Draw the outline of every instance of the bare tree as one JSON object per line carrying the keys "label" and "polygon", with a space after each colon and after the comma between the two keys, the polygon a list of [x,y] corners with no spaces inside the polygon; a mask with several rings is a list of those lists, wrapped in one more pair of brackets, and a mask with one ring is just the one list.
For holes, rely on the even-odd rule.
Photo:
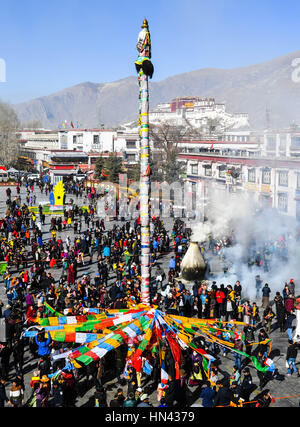
{"label": "bare tree", "polygon": [[150,128],[150,139],[153,145],[154,151],[152,154],[151,170],[152,174],[152,178],[161,182],[164,181],[171,182],[180,181],[183,173],[183,164],[178,160],[178,156],[181,150],[180,144],[184,140],[190,139],[194,132],[193,128],[187,121],[182,125],[176,125],[165,122],[158,125],[151,124]]}
{"label": "bare tree", "polygon": [[27,129],[34,130],[41,129],[43,128],[43,124],[42,121],[38,120],[31,120],[33,121],[26,122],[21,124],[22,129]]}
{"label": "bare tree", "polygon": [[179,144],[184,140],[190,137],[193,131],[192,127],[189,124],[185,125],[175,125],[165,122],[161,123],[163,124],[155,125],[151,124],[150,129],[150,138],[153,144],[153,149],[161,151],[162,159],[168,161],[174,158],[174,154],[178,154],[180,152],[180,148]]}
{"label": "bare tree", "polygon": [[16,132],[20,124],[17,115],[13,109],[9,104],[0,101],[0,163],[6,166],[9,166],[15,162],[16,160],[18,149],[17,139]]}

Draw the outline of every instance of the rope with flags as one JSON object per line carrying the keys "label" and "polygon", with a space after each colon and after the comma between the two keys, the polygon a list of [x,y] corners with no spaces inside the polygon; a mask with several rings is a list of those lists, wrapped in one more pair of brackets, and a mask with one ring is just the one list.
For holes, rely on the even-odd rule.
{"label": "rope with flags", "polygon": [[[84,309],[83,314],[79,316],[74,316],[69,308],[63,313],[59,313],[48,304],[44,303],[48,317],[34,319],[34,325],[24,331],[24,337],[32,337],[43,331],[51,336],[53,341],[71,343],[79,347],[68,350],[64,353],[53,356],[54,360],[65,358],[67,367],[71,365],[77,368],[88,365],[103,358],[108,352],[115,350],[123,344],[128,346],[125,371],[131,366],[138,372],[151,372],[152,368],[151,364],[145,356],[149,353],[157,351],[159,355],[161,374],[161,382],[159,386],[159,392],[163,394],[169,380],[169,375],[166,363],[166,349],[168,348],[171,352],[174,363],[176,379],[180,379],[180,371],[183,361],[182,351],[189,348],[199,354],[202,358],[202,368],[209,382],[211,366],[217,359],[205,347],[197,342],[198,337],[208,343],[213,343],[229,350],[240,354],[251,361],[256,369],[262,372],[274,369],[273,361],[267,357],[263,367],[256,357],[234,348],[235,339],[245,339],[238,328],[246,325],[242,322],[231,321],[223,322],[217,319],[201,319],[178,316],[164,313],[156,307],[142,304],[136,305],[132,302],[130,308],[121,310],[91,309]],[[268,339],[258,344],[266,344],[271,346],[272,339]],[[229,340],[222,339],[224,332],[230,336]]]}

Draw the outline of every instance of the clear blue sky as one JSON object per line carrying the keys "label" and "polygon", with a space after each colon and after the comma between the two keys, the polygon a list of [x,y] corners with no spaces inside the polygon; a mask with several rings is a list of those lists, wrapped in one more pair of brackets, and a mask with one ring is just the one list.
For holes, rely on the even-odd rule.
{"label": "clear blue sky", "polygon": [[154,80],[158,81],[176,74],[207,67],[231,68],[253,64],[300,50],[299,24],[300,14],[300,0],[152,0],[145,2],[134,0],[53,0],[49,1],[25,0],[14,0],[1,3],[0,20],[0,57],[6,61],[7,71],[7,83],[0,83],[0,99],[12,103],[26,101],[36,97],[50,94],[65,88],[85,81],[98,82],[107,82],[117,80],[135,74],[134,62],[137,56],[136,45],[137,38],[144,16],[149,22],[153,47],[153,62],[156,70]]}

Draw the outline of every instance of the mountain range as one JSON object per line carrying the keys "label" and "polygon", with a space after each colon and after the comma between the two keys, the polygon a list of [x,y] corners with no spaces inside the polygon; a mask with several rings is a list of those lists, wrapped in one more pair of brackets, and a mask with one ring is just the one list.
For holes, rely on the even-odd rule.
{"label": "mountain range", "polygon": [[[154,108],[158,103],[171,101],[174,97],[187,96],[212,97],[218,102],[226,102],[226,110],[230,113],[248,113],[250,126],[255,129],[263,129],[268,125],[274,128],[286,127],[293,123],[300,124],[300,81],[292,77],[292,73],[297,76],[297,67],[293,66],[293,61],[300,57],[300,50],[262,63],[244,67],[229,69],[205,68],[169,77],[159,82],[150,80],[150,108]],[[46,128],[55,130],[65,120],[73,123],[75,127],[93,128],[104,124],[106,128],[116,126],[137,119],[138,111],[138,86],[137,77],[131,76],[123,79],[108,83],[99,83],[85,82],[65,89],[53,94],[35,99],[23,103],[12,105],[22,123],[38,120]]]}

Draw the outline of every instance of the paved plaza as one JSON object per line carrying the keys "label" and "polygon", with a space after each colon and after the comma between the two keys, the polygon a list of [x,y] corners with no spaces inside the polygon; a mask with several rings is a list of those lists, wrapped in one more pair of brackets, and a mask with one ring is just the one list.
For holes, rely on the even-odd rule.
{"label": "paved plaza", "polygon": [[[278,407],[295,407],[299,406],[300,398],[300,388],[299,384],[300,378],[295,374],[289,377],[287,376],[286,359],[286,351],[288,338],[286,333],[280,333],[275,321],[273,327],[274,329],[269,336],[273,339],[271,356],[280,374],[279,378],[271,380],[266,386],[276,400],[271,406]],[[25,380],[25,401],[31,396],[31,390],[29,383],[37,364],[37,359],[33,360],[29,352],[26,351],[24,360]],[[76,407],[93,406],[94,387],[86,387],[84,383],[86,379],[82,378],[82,391],[77,398]],[[234,362],[233,354],[229,353],[226,357],[220,356],[221,363],[219,367],[221,372],[227,372],[231,373]],[[97,274],[97,260],[94,255],[93,264],[89,265],[88,264],[78,269],[78,280],[88,271],[92,278]],[[108,392],[108,404],[113,397],[117,389],[116,380],[113,380],[105,384]],[[0,218],[5,214],[6,188],[1,186],[0,191]],[[46,223],[43,227],[43,240],[51,239],[50,228],[50,220],[51,216],[46,216]],[[163,254],[158,261],[166,272],[168,271],[169,259],[172,254]],[[38,203],[42,202],[46,202],[48,198],[36,187],[35,192]],[[254,382],[257,386],[259,382],[254,366],[250,363],[249,366]],[[197,388],[191,386],[190,390],[194,393],[196,406],[201,404]],[[50,270],[54,278],[58,280],[62,272],[61,268],[55,268]],[[73,238],[72,228],[56,235],[64,241],[68,233]],[[3,282],[1,280],[0,299],[6,304],[6,297]],[[72,195],[67,195],[67,203],[71,197],[79,205],[86,204],[86,200],[82,199],[77,199]],[[170,219],[165,222],[167,231],[171,231],[173,221]],[[150,402],[157,407],[156,391],[151,396]],[[21,186],[21,194],[22,202],[25,202],[25,188]],[[251,396],[252,400],[261,391],[258,386]],[[115,222],[110,222],[106,221],[105,225],[107,229],[111,228]],[[296,280],[296,295],[300,294],[299,282]],[[11,186],[13,199],[16,194],[16,188]],[[109,286],[115,280],[114,274],[109,281]],[[7,394],[12,383],[8,382],[7,385]],[[82,231],[86,231],[84,221]],[[218,266],[218,261],[214,260],[214,265]],[[11,370],[11,380],[15,371]],[[271,299],[275,296],[275,292],[272,292]],[[229,284],[225,280],[219,283]],[[257,301],[259,308],[262,302]],[[272,290],[272,283],[269,284]]]}

